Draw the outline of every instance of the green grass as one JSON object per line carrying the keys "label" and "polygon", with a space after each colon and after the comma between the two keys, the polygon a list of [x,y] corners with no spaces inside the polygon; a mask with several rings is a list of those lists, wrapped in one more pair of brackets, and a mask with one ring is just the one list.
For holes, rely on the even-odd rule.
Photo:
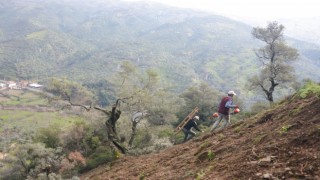
{"label": "green grass", "polygon": [[0,113],[0,132],[2,132],[4,128],[18,128],[23,130],[27,132],[33,132],[38,129],[41,128],[50,127],[48,126],[53,125],[61,127],[67,127],[78,121],[82,121],[86,120],[82,118],[77,116],[69,116],[71,115],[65,116],[61,115],[57,112],[40,112],[20,111],[16,111],[2,110]]}
{"label": "green grass", "polygon": [[34,98],[36,99],[21,99],[18,101],[14,100],[10,100],[2,102],[0,103],[3,105],[13,105],[11,106],[18,105],[45,105],[47,103],[46,100],[42,99]]}
{"label": "green grass", "polygon": [[298,95],[302,98],[306,98],[308,95],[313,94],[318,95],[316,96],[320,97],[320,85],[312,81],[307,82],[302,88],[301,88],[297,94]]}
{"label": "green grass", "polygon": [[211,161],[215,158],[215,153],[210,150],[208,152],[208,160]]}
{"label": "green grass", "polygon": [[161,138],[170,137],[175,133],[171,130],[173,129],[165,129],[161,131],[158,133],[158,138]]}
{"label": "green grass", "polygon": [[40,40],[45,39],[43,38],[47,35],[47,31],[43,31],[45,30],[42,31],[34,32],[30,34],[27,35],[25,39],[28,40],[32,40],[30,39],[36,40]]}
{"label": "green grass", "polygon": [[[13,128],[17,128],[25,132],[35,132],[37,129],[49,127],[51,125],[56,125],[60,127],[67,127],[76,122],[80,121],[84,121],[84,119],[74,115],[73,116],[69,115],[63,115],[56,112],[40,112],[24,110],[0,110],[0,133],[6,128],[12,129]],[[21,106],[25,106],[31,108],[34,106],[48,106],[47,100],[36,94],[32,92],[25,91],[19,90],[9,91],[5,92],[11,98],[1,97],[0,100],[0,104],[6,106],[17,106],[17,107]]]}
{"label": "green grass", "polygon": [[288,133],[288,132],[292,126],[290,125],[284,125],[284,127],[283,125],[279,131],[280,134],[284,134]]}
{"label": "green grass", "polygon": [[[10,97],[11,95],[11,98],[3,98],[3,96],[0,100],[0,104],[3,105],[12,105],[10,106],[19,105],[47,105],[47,100],[43,98],[39,97],[40,96],[31,92],[15,91],[10,91],[7,93]],[[17,98],[18,96],[19,98],[19,99]]]}

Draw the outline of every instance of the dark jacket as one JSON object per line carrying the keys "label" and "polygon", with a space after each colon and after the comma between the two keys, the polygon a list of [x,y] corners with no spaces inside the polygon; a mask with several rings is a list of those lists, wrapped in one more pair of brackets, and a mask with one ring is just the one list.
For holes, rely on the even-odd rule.
{"label": "dark jacket", "polygon": [[226,97],[224,97],[221,101],[220,103],[218,112],[222,114],[227,115],[229,114],[229,109],[230,108],[226,107],[226,103],[230,100],[232,100],[232,97],[228,96]]}
{"label": "dark jacket", "polygon": [[189,121],[183,128],[187,130],[189,130],[193,127],[194,128],[198,131],[201,132],[201,131],[198,127],[197,122],[196,124],[195,119],[194,121],[193,119]]}

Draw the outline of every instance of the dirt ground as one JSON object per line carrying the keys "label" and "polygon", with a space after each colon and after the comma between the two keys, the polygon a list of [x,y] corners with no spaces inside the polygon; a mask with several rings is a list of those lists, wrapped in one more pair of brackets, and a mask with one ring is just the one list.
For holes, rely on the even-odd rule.
{"label": "dirt ground", "polygon": [[120,158],[111,164],[101,166],[91,171],[81,175],[81,180],[92,179],[108,179],[113,180],[138,179],[159,180],[172,179],[176,180],[201,179],[206,179],[210,180],[219,179],[282,179],[320,179],[320,101],[319,97],[310,97],[305,99],[290,99],[282,103],[273,109],[237,123],[233,124],[223,131],[212,134],[208,132],[183,144],[176,145],[159,152],[135,157],[127,155]]}

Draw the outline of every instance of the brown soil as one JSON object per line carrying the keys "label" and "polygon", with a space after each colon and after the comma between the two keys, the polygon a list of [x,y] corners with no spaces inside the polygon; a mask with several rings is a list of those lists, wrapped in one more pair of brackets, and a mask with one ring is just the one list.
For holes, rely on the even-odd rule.
{"label": "brown soil", "polygon": [[81,175],[81,179],[117,179],[121,180],[130,179],[146,179],[155,180],[172,179],[176,180],[197,179],[287,179],[320,179],[320,100],[317,96],[304,99],[291,100],[282,103],[273,109],[232,125],[222,131],[214,134],[206,133],[186,143],[173,146],[160,152],[136,157],[127,155],[118,159],[110,165],[105,165]]}

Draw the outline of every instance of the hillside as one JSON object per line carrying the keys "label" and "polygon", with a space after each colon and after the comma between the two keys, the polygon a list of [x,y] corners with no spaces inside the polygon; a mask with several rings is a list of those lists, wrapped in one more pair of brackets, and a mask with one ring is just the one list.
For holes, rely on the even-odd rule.
{"label": "hillside", "polygon": [[[163,85],[173,87],[172,91],[180,93],[186,88],[203,81],[223,92],[231,88],[240,92],[247,98],[251,98],[245,90],[245,81],[256,72],[258,65],[253,49],[261,46],[260,42],[251,37],[252,27],[242,22],[229,19],[225,17],[187,9],[174,8],[152,3],[137,2],[133,3],[112,0],[98,1],[87,1],[63,0],[59,1],[47,0],[33,0],[25,1],[13,0],[9,2],[0,0],[0,65],[2,69],[0,73],[0,79],[35,79],[45,82],[48,77],[63,77],[80,82],[85,85],[97,85],[103,81],[110,82],[118,71],[121,62],[129,60],[143,70],[151,68],[159,72]],[[299,79],[309,78],[319,82],[319,73],[320,68],[319,59],[320,46],[297,40],[292,36],[289,41],[290,45],[298,49],[301,56],[300,60],[294,64]]]}
{"label": "hillside", "polygon": [[87,173],[81,175],[81,179],[174,179],[284,179],[320,179],[320,102],[319,96],[314,95],[303,99],[296,95],[284,101],[272,109],[260,113],[249,119],[245,119],[229,127],[223,131],[212,134],[206,133],[184,144],[180,144],[156,153],[134,157],[129,155],[120,158],[111,164],[104,165]]}

